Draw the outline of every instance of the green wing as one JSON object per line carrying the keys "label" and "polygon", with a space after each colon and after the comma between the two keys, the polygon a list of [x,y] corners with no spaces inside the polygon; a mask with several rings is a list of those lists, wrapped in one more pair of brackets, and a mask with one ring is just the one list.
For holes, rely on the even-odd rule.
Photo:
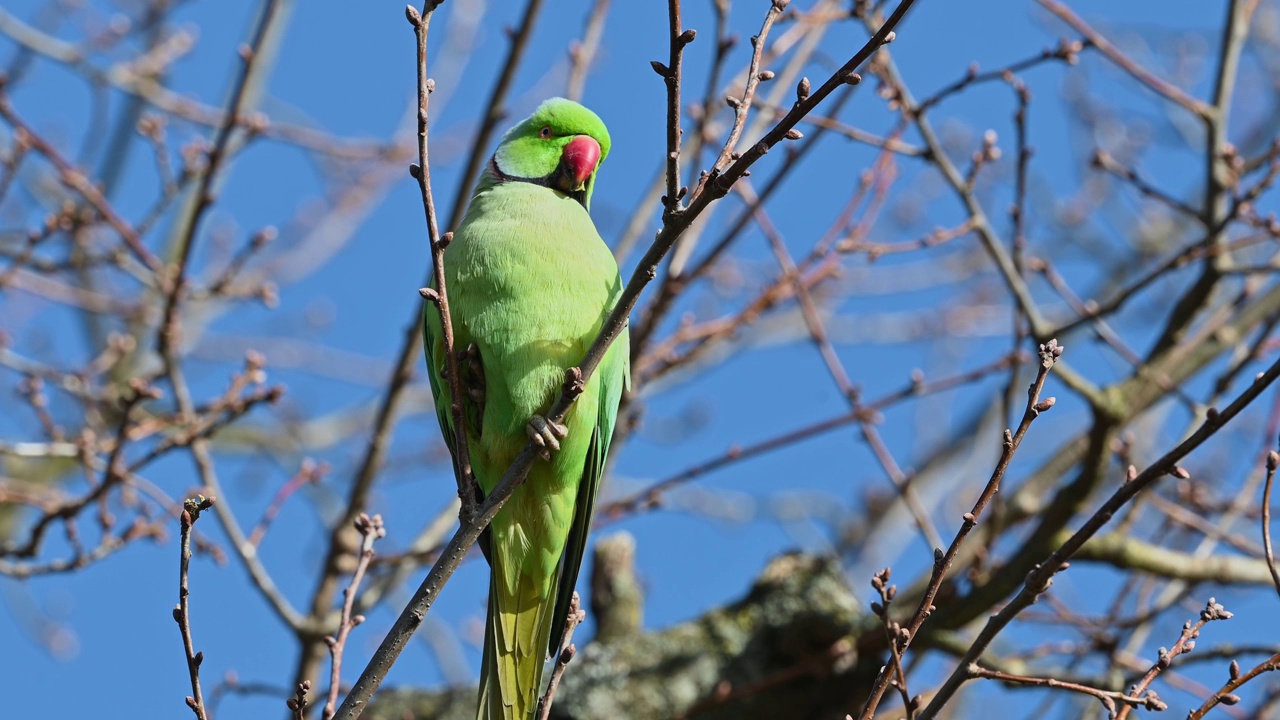
{"label": "green wing", "polygon": [[[439,424],[452,461],[455,478],[460,476],[461,472],[456,454],[456,440],[451,407],[448,394],[449,387],[441,372],[445,365],[441,318],[432,302],[424,301],[422,322],[424,345],[429,382]],[[479,540],[479,544],[486,561],[490,560],[490,532],[486,527]],[[475,488],[477,504],[483,501],[483,494],[477,484]],[[478,411],[464,399],[464,406],[470,411]],[[480,424],[477,419],[476,423],[477,433]]]}
{"label": "green wing", "polygon": [[560,573],[549,641],[548,656],[555,657],[559,650],[570,604],[576,585],[584,554],[600,480],[604,472],[622,393],[630,387],[629,356],[629,331],[625,327],[623,332],[610,347],[596,373],[600,383],[598,414],[578,491],[573,520],[560,563]]}
{"label": "green wing", "polygon": [[432,302],[424,300],[423,305],[422,320],[424,347],[428,372],[428,378],[439,424],[448,448],[454,467],[455,476],[459,474],[458,460],[455,454],[456,443],[449,397],[446,394],[447,384],[441,374],[445,362],[443,344],[440,340],[442,329],[440,316]]}

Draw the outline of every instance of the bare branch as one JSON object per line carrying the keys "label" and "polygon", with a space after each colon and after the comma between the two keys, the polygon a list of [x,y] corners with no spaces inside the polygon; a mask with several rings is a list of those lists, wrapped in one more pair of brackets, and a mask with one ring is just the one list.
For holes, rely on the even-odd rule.
{"label": "bare branch", "polygon": [[186,699],[186,703],[198,720],[208,720],[199,677],[199,670],[204,658],[202,653],[194,650],[190,624],[188,574],[189,565],[191,557],[190,542],[191,530],[201,512],[212,507],[217,499],[197,496],[185,501],[180,520],[181,541],[180,546],[180,565],[179,602],[173,611],[173,617],[179,626],[183,641],[192,692]]}
{"label": "bare branch", "polygon": [[1280,463],[1280,454],[1273,450],[1268,452],[1266,460],[1266,472],[1261,505],[1261,529],[1263,541],[1265,560],[1276,590],[1280,594],[1280,573],[1277,569],[1271,537],[1271,493],[1277,467]]}
{"label": "bare branch", "polygon": [[438,311],[441,322],[445,369],[449,390],[451,419],[453,424],[455,443],[453,450],[456,469],[457,493],[461,503],[459,518],[464,523],[474,512],[476,494],[468,444],[463,402],[464,394],[449,304],[444,265],[444,253],[452,237],[451,233],[440,235],[431,187],[428,142],[428,112],[430,95],[435,83],[427,77],[427,43],[429,23],[439,2],[428,2],[425,13],[420,13],[411,5],[406,7],[407,16],[414,27],[417,44],[418,136],[418,163],[410,168],[410,173],[418,182],[427,225],[433,280],[433,287],[424,295]]}
{"label": "bare branch", "polygon": [[1202,720],[1210,710],[1219,705],[1236,705],[1241,699],[1233,692],[1262,674],[1280,670],[1280,654],[1276,654],[1242,674],[1237,661],[1232,661],[1230,668],[1230,680],[1217,691],[1199,707],[1188,714],[1187,720]]}
{"label": "bare branch", "polygon": [[609,0],[594,0],[585,24],[582,41],[571,44],[569,51],[570,61],[569,77],[566,83],[565,97],[571,100],[580,101],[584,94],[587,77],[600,45],[609,8]]}
{"label": "bare branch", "polygon": [[386,536],[386,532],[380,515],[369,516],[363,513],[357,518],[355,527],[362,537],[360,553],[356,568],[350,583],[344,592],[344,600],[337,636],[326,636],[325,641],[329,645],[332,661],[329,691],[323,713],[324,720],[329,720],[335,715],[340,689],[341,670],[343,654],[350,631],[365,620],[363,615],[353,615],[353,609],[358,590],[365,573],[374,555],[373,545],[376,540]]}
{"label": "bare branch", "polygon": [[536,716],[537,720],[547,720],[549,716],[556,692],[567,667],[576,653],[576,647],[572,642],[573,631],[585,618],[586,612],[582,610],[579,596],[576,590],[571,597],[567,619],[562,639],[559,644],[559,649],[546,692],[539,700]]}
{"label": "bare branch", "polygon": [[1040,5],[1058,17],[1086,38],[1090,46],[1095,48],[1120,68],[1157,94],[1202,118],[1208,117],[1211,113],[1209,106],[1168,82],[1158,77],[1123,53],[1108,40],[1086,23],[1069,8],[1055,0],[1037,0]]}
{"label": "bare branch", "polygon": [[[897,646],[895,653],[900,654],[906,650],[919,632],[920,628],[934,609],[933,602],[964,541],[977,523],[987,505],[999,490],[1001,481],[1032,423],[1042,413],[1053,407],[1055,400],[1052,396],[1041,401],[1040,395],[1049,373],[1065,350],[1053,339],[1039,347],[1040,361],[1036,378],[1028,389],[1028,398],[1022,419],[1015,433],[1005,429],[1002,454],[991,476],[970,512],[964,514],[962,524],[945,553],[939,548],[934,549],[934,564],[929,583],[917,608],[907,625],[902,628],[895,639]],[[870,695],[859,716],[860,720],[872,720],[892,676],[892,668],[886,665],[878,675]]]}

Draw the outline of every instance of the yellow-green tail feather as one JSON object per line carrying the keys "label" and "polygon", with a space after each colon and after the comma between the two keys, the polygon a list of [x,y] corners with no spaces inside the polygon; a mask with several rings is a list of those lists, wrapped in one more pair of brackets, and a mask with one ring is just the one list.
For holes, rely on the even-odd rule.
{"label": "yellow-green tail feather", "polygon": [[553,605],[550,592],[542,593],[535,583],[526,578],[518,578],[514,593],[508,591],[496,568],[491,571],[490,593],[477,712],[477,720],[529,720],[534,717],[540,695],[552,625]]}

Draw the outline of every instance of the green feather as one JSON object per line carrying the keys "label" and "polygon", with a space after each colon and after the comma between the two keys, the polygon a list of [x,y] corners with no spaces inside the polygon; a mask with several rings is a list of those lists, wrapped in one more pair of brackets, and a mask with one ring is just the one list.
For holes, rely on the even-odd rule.
{"label": "green feather", "polygon": [[[595,114],[571,101],[556,99],[543,104],[534,114],[507,132],[478,188],[445,256],[445,271],[457,348],[477,345],[484,373],[485,399],[482,410],[466,397],[471,463],[482,492],[491,492],[527,441],[525,425],[533,414],[546,414],[559,394],[565,368],[578,364],[618,299],[622,287],[615,261],[586,213],[595,172],[575,197],[552,188],[564,146],[581,134],[600,144],[602,161],[611,144],[603,124]],[[526,480],[499,512],[487,531],[490,566],[490,597],[477,718],[526,720],[535,713],[546,659],[558,642],[581,564],[598,486],[605,464],[621,395],[629,380],[629,350],[626,334],[616,341],[565,418],[569,433],[550,461],[535,463]],[[447,385],[440,372],[445,366],[438,313],[428,305],[423,312],[429,376],[443,433],[453,451],[453,432]]]}

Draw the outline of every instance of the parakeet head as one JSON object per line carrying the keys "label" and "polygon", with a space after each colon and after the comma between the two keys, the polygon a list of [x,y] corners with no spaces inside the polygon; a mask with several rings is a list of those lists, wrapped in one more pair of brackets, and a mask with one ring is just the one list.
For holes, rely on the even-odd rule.
{"label": "parakeet head", "polygon": [[517,181],[534,183],[561,192],[588,208],[598,167],[607,156],[610,148],[610,137],[604,124],[596,114],[576,102],[561,98],[553,98],[544,102],[527,118],[506,132],[494,156],[490,169],[499,181]]}

